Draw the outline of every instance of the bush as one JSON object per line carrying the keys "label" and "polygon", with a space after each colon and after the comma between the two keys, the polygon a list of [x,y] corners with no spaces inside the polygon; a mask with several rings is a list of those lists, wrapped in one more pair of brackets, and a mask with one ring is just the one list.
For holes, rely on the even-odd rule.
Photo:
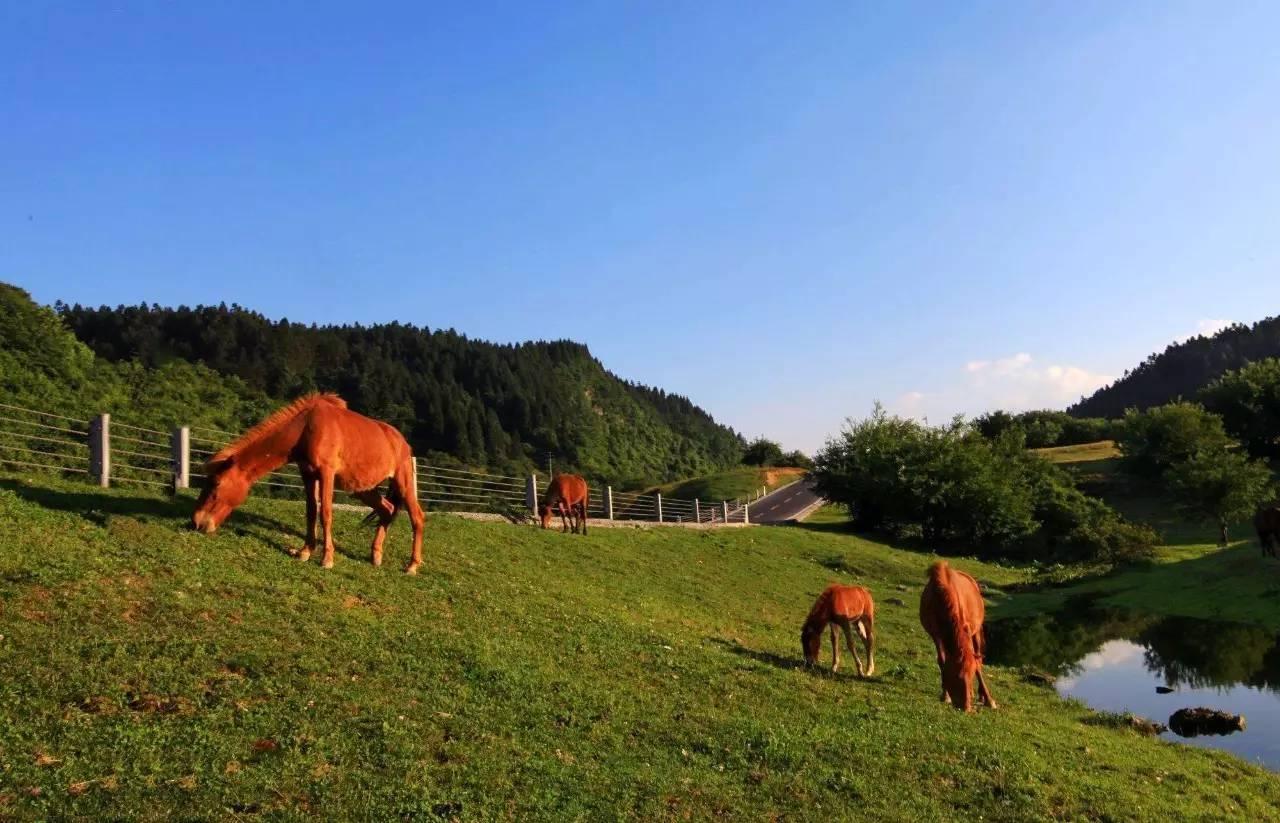
{"label": "bush", "polygon": [[1047,410],[1030,411],[1014,415],[1000,409],[983,415],[974,420],[974,425],[978,432],[987,439],[994,440],[1011,431],[1021,431],[1028,448],[1042,448],[1089,443],[1112,438],[1115,426],[1111,421],[1101,418],[1076,418],[1064,412]]}
{"label": "bush", "polygon": [[1007,426],[994,440],[983,436],[977,429],[958,420],[945,427],[931,427],[888,415],[878,404],[870,419],[851,423],[816,456],[813,474],[821,494],[849,509],[856,527],[884,531],[897,538],[919,535],[930,544],[959,545],[984,557],[1120,561],[1150,555],[1157,541],[1153,531],[1127,523],[1104,503],[1077,490],[1066,473],[1044,459],[1025,451],[1022,429]]}

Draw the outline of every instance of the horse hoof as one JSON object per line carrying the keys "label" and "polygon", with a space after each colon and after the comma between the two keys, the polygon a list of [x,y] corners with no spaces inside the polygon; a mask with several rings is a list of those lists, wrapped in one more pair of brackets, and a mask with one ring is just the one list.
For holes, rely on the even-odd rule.
{"label": "horse hoof", "polygon": [[376,554],[371,557],[371,564],[375,567],[380,567],[382,564],[382,558],[381,554]]}
{"label": "horse hoof", "polygon": [[410,575],[416,575],[418,572],[419,564],[415,563],[410,563],[405,569],[405,574]]}
{"label": "horse hoof", "polygon": [[322,562],[322,568],[326,569],[330,569],[334,567],[334,562],[332,558],[328,558]]}
{"label": "horse hoof", "polygon": [[305,548],[298,552],[297,557],[301,562],[305,562],[309,561],[311,554],[310,550]]}

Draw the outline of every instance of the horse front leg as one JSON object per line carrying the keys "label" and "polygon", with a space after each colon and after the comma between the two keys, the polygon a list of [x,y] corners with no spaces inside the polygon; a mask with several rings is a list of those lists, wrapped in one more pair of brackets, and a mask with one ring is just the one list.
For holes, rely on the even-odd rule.
{"label": "horse front leg", "polygon": [[837,673],[840,661],[839,654],[839,649],[837,639],[837,630],[835,624],[830,624],[830,637],[833,660],[832,668],[831,670],[833,674]]}
{"label": "horse front leg", "polygon": [[335,483],[335,476],[333,470],[324,470],[320,472],[319,493],[320,517],[324,532],[324,550],[322,558],[322,567],[328,569],[333,567],[335,550],[332,527],[333,498]]}
{"label": "horse front leg", "polygon": [[307,562],[315,548],[318,508],[319,482],[313,473],[307,473],[303,474],[306,511],[306,535],[303,548],[299,551],[298,556],[302,562]]}
{"label": "horse front leg", "polygon": [[568,506],[562,501],[558,505],[558,509],[562,519],[562,533],[568,533],[570,529],[569,510]]}
{"label": "horse front leg", "polygon": [[946,689],[945,674],[944,675],[945,654],[942,646],[940,642],[937,638],[933,638],[935,645],[937,663],[939,668],[940,676],[940,680],[942,684],[940,701],[944,704],[950,702],[950,697]]}

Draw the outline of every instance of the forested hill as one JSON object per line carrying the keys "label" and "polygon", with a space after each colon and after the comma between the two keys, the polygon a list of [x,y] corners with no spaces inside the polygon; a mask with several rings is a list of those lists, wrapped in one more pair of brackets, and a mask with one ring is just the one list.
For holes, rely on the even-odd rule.
{"label": "forested hill", "polygon": [[1280,355],[1280,316],[1265,319],[1250,326],[1235,324],[1210,337],[1199,336],[1168,346],[1163,353],[1152,354],[1142,363],[1119,379],[1069,408],[1067,412],[1078,417],[1119,417],[1130,407],[1142,409],[1168,402],[1177,398],[1193,399],[1198,391],[1227,371],[1237,369],[1249,362]]}
{"label": "forested hill", "polygon": [[173,360],[195,361],[239,379],[275,398],[289,398],[311,390],[337,391],[357,410],[388,421],[405,433],[418,453],[450,458],[467,464],[510,468],[543,465],[550,452],[560,468],[571,468],[621,484],[692,476],[738,463],[743,439],[684,397],[623,381],[604,369],[583,344],[561,341],[502,345],[469,339],[453,331],[435,331],[397,323],[368,326],[310,326],[270,319],[238,306],[164,308],[155,306],[85,308],[58,303],[56,307],[65,324],[99,356],[114,361],[135,360],[152,369]]}

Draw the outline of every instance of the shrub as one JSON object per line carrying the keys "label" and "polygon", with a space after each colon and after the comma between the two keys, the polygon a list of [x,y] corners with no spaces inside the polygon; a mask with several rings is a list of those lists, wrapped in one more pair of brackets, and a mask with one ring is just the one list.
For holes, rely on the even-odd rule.
{"label": "shrub", "polygon": [[1122,468],[1139,477],[1154,478],[1162,476],[1169,468],[1185,461],[1198,452],[1225,450],[1234,444],[1226,432],[1221,418],[1207,411],[1198,404],[1180,401],[1142,411],[1129,410],[1126,414],[1116,443],[1122,454]]}

